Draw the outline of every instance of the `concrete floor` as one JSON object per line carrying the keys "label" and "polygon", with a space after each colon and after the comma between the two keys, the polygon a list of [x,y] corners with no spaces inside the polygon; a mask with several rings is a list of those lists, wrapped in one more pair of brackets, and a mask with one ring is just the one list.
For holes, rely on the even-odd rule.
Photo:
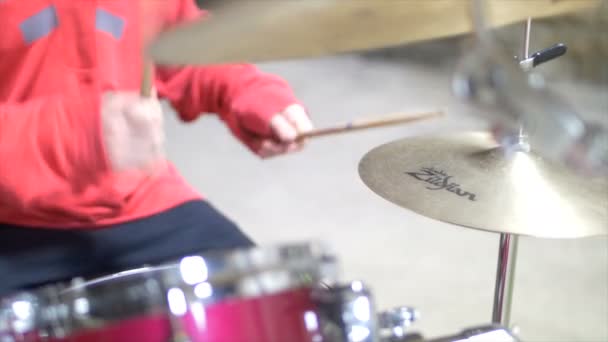
{"label": "concrete floor", "polygon": [[[312,140],[305,150],[297,154],[265,161],[257,159],[235,140],[215,117],[207,116],[190,125],[182,125],[174,119],[169,120],[170,157],[190,182],[262,245],[318,239],[328,242],[340,257],[343,279],[361,279],[372,287],[380,309],[401,305],[417,307],[423,315],[413,328],[426,336],[450,334],[490,320],[499,235],[447,225],[401,209],[375,195],[359,179],[357,168],[360,158],[373,147],[392,140],[408,136],[482,129],[486,126],[467,105],[458,102],[449,91],[450,74],[444,67],[428,63],[346,55],[338,57],[264,64],[261,68],[281,75],[290,81],[298,96],[306,103],[317,126],[340,122],[359,116],[406,110],[448,108],[448,117],[440,120]],[[519,327],[523,341],[608,341],[608,241],[605,237],[574,240],[549,240],[521,237],[512,321]],[[591,110],[604,115],[608,110],[608,104],[593,87],[566,84],[561,88],[568,92],[575,88],[583,105],[593,104]]]}

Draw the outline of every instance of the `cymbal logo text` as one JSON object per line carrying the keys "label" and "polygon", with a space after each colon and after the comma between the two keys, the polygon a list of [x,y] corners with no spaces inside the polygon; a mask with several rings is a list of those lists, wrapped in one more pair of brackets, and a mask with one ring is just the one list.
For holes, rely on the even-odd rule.
{"label": "cymbal logo text", "polygon": [[419,172],[404,172],[407,174],[421,181],[431,184],[434,187],[425,187],[429,190],[440,190],[444,189],[457,195],[468,199],[471,201],[476,201],[476,194],[463,190],[458,183],[451,182],[452,177],[445,172],[431,167],[422,167]]}

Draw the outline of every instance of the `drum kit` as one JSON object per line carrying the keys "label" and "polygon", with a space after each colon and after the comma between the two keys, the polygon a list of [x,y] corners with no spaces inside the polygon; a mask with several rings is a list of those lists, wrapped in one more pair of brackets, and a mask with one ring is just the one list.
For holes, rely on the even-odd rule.
{"label": "drum kit", "polygon": [[[530,55],[528,49],[532,18],[549,17],[595,7],[599,1],[442,1],[407,1],[297,0],[289,1],[221,1],[211,5],[211,17],[164,32],[149,46],[149,59],[164,64],[195,64],[266,61],[327,55],[389,46],[473,32],[488,51],[492,50],[490,27],[526,22],[524,51],[518,64],[489,53],[475,53],[475,69],[465,60],[454,80],[455,93],[475,103],[490,102],[505,113],[515,114],[516,134],[501,135],[496,132],[467,132],[453,135],[412,137],[384,144],[368,152],[359,163],[359,174],[366,185],[379,196],[401,207],[446,223],[500,234],[493,313],[490,321],[449,336],[428,339],[412,331],[411,325],[420,317],[415,309],[404,306],[380,312],[376,307],[373,292],[361,281],[343,282],[339,276],[339,258],[323,243],[309,242],[193,254],[161,265],[146,266],[96,279],[76,279],[67,284],[53,284],[0,299],[0,342],[59,341],[114,341],[323,342],[327,341],[370,342],[425,341],[448,342],[479,341],[520,341],[509,323],[518,235],[546,238],[576,238],[608,234],[608,184],[604,175],[589,177],[577,163],[558,163],[570,154],[550,153],[534,144],[550,141],[532,124],[542,122],[529,120],[511,97],[521,85],[511,72],[524,78],[532,67],[565,54],[564,44]],[[563,116],[568,124],[550,126],[560,138],[575,138],[576,116]],[[603,166],[608,152],[595,148],[585,156]],[[352,130],[353,124],[321,130],[310,137]],[[361,128],[404,122],[400,119],[361,123],[355,126]]]}

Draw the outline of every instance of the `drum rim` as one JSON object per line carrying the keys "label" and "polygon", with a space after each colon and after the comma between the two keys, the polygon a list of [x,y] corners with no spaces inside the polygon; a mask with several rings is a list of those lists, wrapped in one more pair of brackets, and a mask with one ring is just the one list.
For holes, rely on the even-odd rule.
{"label": "drum rim", "polygon": [[79,278],[74,279],[71,284],[60,284],[60,292],[64,294],[80,288],[87,287],[101,283],[116,281],[130,277],[155,272],[170,274],[177,270],[185,259],[202,257],[205,261],[210,261],[214,264],[221,263],[226,265],[219,267],[208,267],[207,283],[223,283],[231,279],[263,272],[291,267],[296,270],[312,266],[320,265],[325,262],[330,263],[336,263],[336,257],[325,243],[317,240],[308,242],[299,242],[242,248],[238,248],[186,254],[182,257],[155,265],[138,267],[86,280]]}

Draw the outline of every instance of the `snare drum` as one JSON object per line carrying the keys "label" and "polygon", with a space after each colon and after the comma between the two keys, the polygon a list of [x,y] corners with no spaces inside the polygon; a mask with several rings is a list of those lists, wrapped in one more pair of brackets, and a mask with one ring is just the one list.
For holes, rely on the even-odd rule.
{"label": "snare drum", "polygon": [[195,342],[270,342],[375,341],[375,314],[370,293],[359,281],[345,286],[337,286],[336,259],[319,244],[295,244],[280,247],[244,249],[188,256],[170,264],[132,270],[93,280],[76,282],[67,286],[54,286],[5,299],[0,310],[0,342],[31,341],[76,342],[190,341]]}

